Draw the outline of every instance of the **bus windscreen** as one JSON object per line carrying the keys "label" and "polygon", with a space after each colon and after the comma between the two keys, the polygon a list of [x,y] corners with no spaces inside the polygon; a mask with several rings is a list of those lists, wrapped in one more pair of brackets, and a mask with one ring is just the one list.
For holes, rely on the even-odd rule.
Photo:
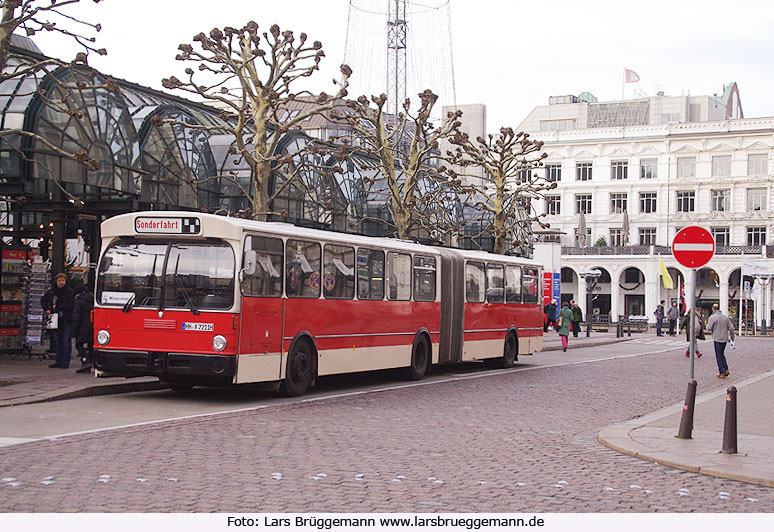
{"label": "bus windscreen", "polygon": [[233,304],[235,265],[234,254],[230,246],[223,242],[188,242],[162,243],[127,238],[119,240],[108,247],[101,260],[98,274],[97,295],[97,304],[123,306],[132,299],[131,307],[178,308],[194,310],[229,309]]}

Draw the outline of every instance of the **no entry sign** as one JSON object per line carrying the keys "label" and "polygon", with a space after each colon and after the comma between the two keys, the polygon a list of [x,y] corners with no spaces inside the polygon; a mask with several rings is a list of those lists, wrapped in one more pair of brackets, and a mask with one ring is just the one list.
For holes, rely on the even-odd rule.
{"label": "no entry sign", "polygon": [[676,235],[672,244],[673,257],[682,265],[689,268],[698,268],[707,264],[714,254],[715,250],[715,241],[711,234],[708,230],[698,226],[689,226],[679,231]]}

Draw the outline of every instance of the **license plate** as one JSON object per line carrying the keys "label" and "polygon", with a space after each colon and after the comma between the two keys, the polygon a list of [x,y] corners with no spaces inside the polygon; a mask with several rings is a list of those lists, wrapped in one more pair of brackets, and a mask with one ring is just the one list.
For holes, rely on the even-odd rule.
{"label": "license plate", "polygon": [[214,325],[215,324],[211,323],[182,322],[182,330],[187,331],[214,331]]}

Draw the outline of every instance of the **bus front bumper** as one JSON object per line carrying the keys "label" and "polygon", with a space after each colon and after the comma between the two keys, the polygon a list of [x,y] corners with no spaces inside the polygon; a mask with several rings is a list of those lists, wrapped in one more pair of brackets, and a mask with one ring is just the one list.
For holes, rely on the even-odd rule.
{"label": "bus front bumper", "polygon": [[203,382],[224,383],[231,383],[236,372],[236,357],[232,355],[198,354],[184,353],[94,349],[94,355],[95,365],[97,369],[106,373],[128,376],[158,376],[161,380],[191,382],[199,380]]}

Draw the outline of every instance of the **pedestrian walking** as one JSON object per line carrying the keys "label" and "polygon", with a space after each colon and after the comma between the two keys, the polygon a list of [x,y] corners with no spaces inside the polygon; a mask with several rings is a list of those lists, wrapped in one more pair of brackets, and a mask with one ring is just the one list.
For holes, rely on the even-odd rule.
{"label": "pedestrian walking", "polygon": [[569,335],[573,317],[573,312],[570,310],[568,302],[564,302],[562,305],[557,322],[557,330],[562,342],[563,351],[566,351],[568,346],[568,337]]}
{"label": "pedestrian walking", "polygon": [[[705,340],[704,327],[703,321],[698,311],[693,312],[689,309],[685,314],[680,324],[680,330],[686,329],[686,338],[689,343],[691,341],[689,323],[689,318],[692,314],[693,316],[695,327],[695,337],[701,340]],[[698,345],[697,344],[696,353],[696,357],[701,358],[702,354],[698,349]],[[690,356],[690,345],[685,354],[686,358]]]}
{"label": "pedestrian walking", "polygon": [[75,343],[81,363],[81,367],[77,372],[82,373],[90,370],[92,366],[93,330],[93,326],[90,315],[93,308],[93,304],[94,294],[88,283],[83,283],[78,287],[74,302],[73,313],[73,321],[72,334],[75,339]]}
{"label": "pedestrian walking", "polygon": [[671,336],[675,336],[675,329],[677,320],[679,316],[679,311],[677,307],[677,302],[673,301],[670,307],[667,311],[667,317],[669,325],[669,330],[668,334]]}
{"label": "pedestrian walking", "polygon": [[659,304],[654,312],[656,319],[656,332],[657,336],[663,336],[662,332],[663,320],[665,316],[665,312],[664,305],[665,301],[661,300],[660,304]]}
{"label": "pedestrian walking", "polygon": [[707,328],[711,333],[714,345],[718,370],[717,378],[724,378],[730,374],[725,354],[725,349],[730,335],[730,340],[733,342],[735,338],[735,334],[732,322],[728,316],[722,314],[717,303],[712,306],[713,312],[707,323]]}
{"label": "pedestrian walking", "polygon": [[56,345],[56,362],[48,367],[52,368],[69,368],[72,348],[71,340],[72,318],[74,303],[74,290],[67,285],[67,280],[64,273],[58,273],[55,278],[55,286],[44,294],[40,301],[46,316],[57,315],[57,328],[52,330]]}
{"label": "pedestrian walking", "polygon": [[557,316],[557,304],[555,299],[552,299],[549,304],[545,305],[544,309],[545,315],[544,328],[544,332],[548,331],[549,327],[553,327],[555,328]]}
{"label": "pedestrian walking", "polygon": [[580,331],[580,323],[583,319],[583,313],[581,309],[578,304],[571,300],[570,304],[572,315],[571,324],[572,328],[573,336],[577,338]]}

